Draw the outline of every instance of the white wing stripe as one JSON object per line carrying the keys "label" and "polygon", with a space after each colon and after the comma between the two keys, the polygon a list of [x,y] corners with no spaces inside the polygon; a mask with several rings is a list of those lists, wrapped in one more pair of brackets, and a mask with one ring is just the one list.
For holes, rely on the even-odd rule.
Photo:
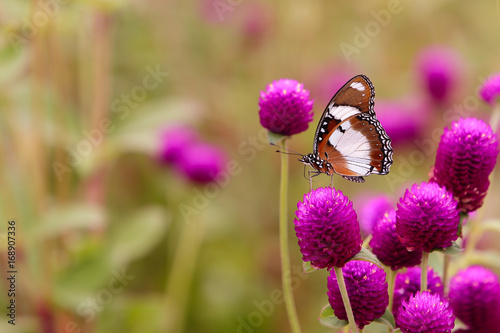
{"label": "white wing stripe", "polygon": [[332,104],[329,108],[329,114],[336,119],[342,121],[354,115],[361,113],[362,112],[358,109],[354,107],[346,105],[339,105],[339,106]]}
{"label": "white wing stripe", "polygon": [[347,163],[347,165],[348,169],[362,176],[367,176],[369,173],[370,167],[367,165],[360,166],[352,164],[353,163]]}

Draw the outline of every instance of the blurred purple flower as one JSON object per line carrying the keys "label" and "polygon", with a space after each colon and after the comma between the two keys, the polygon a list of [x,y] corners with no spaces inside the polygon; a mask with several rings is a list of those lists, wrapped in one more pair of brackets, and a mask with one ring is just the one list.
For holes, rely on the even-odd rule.
{"label": "blurred purple flower", "polygon": [[414,184],[404,195],[400,200],[397,211],[396,231],[402,244],[410,251],[419,250],[430,252],[436,248],[445,248],[451,246],[453,241],[458,238],[459,212],[457,206],[457,202],[449,192],[444,188],[435,183],[424,183],[418,184]]}
{"label": "blurred purple flower", "polygon": [[422,293],[418,292],[407,300],[402,302],[396,317],[396,325],[399,326],[403,333],[450,333],[454,327],[454,323],[455,317],[447,300],[443,300],[440,296],[425,291]]}
{"label": "blurred purple flower", "polygon": [[[421,268],[419,266],[408,268],[405,273],[398,273],[396,277],[395,282],[393,305],[393,313],[395,317],[402,302],[408,299],[420,291]],[[443,287],[441,277],[430,267],[428,267],[427,275],[428,275],[428,291],[432,294],[436,294],[443,298]]]}
{"label": "blurred purple flower", "polygon": [[345,65],[340,66],[336,64],[332,65],[325,64],[321,64],[318,69],[314,70],[308,80],[308,86],[311,87],[311,94],[316,97],[316,100],[322,102],[322,104],[326,105],[338,90],[348,81],[358,73],[358,71],[350,68],[345,68]]}
{"label": "blurred purple flower", "polygon": [[310,192],[305,194],[302,202],[298,201],[296,214],[297,218],[294,221],[296,234],[299,241],[298,242],[304,261],[310,261],[314,267],[321,268],[341,267],[345,265],[346,261],[358,253],[361,249],[362,240],[360,234],[359,225],[356,214],[349,199],[341,192],[329,187],[324,188],[318,188]]}
{"label": "blurred purple flower", "polygon": [[461,271],[451,279],[449,295],[450,303],[457,318],[476,332],[493,332],[498,331],[500,324],[500,284],[497,276],[491,270],[478,266],[473,266]]}
{"label": "blurred purple flower", "polygon": [[428,122],[430,117],[430,108],[422,102],[414,98],[407,98],[403,100],[385,101],[377,101],[375,108],[377,117],[381,123],[394,144],[407,143],[412,143],[420,136]]}
{"label": "blurred purple flower", "polygon": [[382,218],[378,221],[373,230],[373,236],[370,242],[370,246],[372,251],[383,264],[390,267],[393,270],[397,270],[404,267],[411,267],[420,264],[422,253],[421,249],[409,252],[401,243],[396,232],[396,213],[394,209],[392,209],[385,213]]}
{"label": "blurred purple flower", "polygon": [[450,129],[445,129],[440,141],[437,152],[435,165],[431,172],[431,181],[447,188],[459,202],[459,207],[462,211],[471,212],[481,207],[489,186],[489,181],[488,177],[495,165],[498,152],[498,141],[497,136],[492,130],[490,126],[481,120],[473,118],[465,118],[453,123]]}
{"label": "blurred purple flower", "polygon": [[373,229],[379,219],[383,217],[386,212],[392,209],[393,205],[392,200],[390,200],[388,196],[384,195],[378,195],[367,199],[362,205],[359,218],[360,222],[360,228],[363,239],[372,233]]}
{"label": "blurred purple flower", "polygon": [[496,101],[500,98],[500,72],[492,75],[487,79],[483,83],[480,89],[479,93],[481,98],[486,102],[492,105],[494,105]]}
{"label": "blurred purple flower", "polygon": [[452,92],[458,84],[461,74],[462,60],[458,53],[448,47],[442,46],[432,46],[421,51],[417,58],[417,69],[423,86],[433,101],[440,104],[448,101]]}
{"label": "blurred purple flower", "polygon": [[184,149],[194,143],[199,142],[199,137],[197,131],[186,125],[175,125],[163,131],[160,138],[160,147],[157,155],[160,162],[167,164],[174,164],[180,161]]}
{"label": "blurred purple flower", "polygon": [[266,5],[264,3],[250,2],[242,9],[243,14],[242,23],[242,31],[243,35],[249,38],[256,39],[256,40],[260,39],[264,36],[271,26],[271,18],[272,8],[270,8]]}
{"label": "blurred purple flower", "polygon": [[[356,324],[362,329],[375,319],[381,317],[384,313],[389,302],[388,287],[384,270],[378,267],[373,263],[365,261],[349,261],[342,270],[344,277],[348,295],[352,308]],[[347,316],[342,299],[337,280],[334,270],[331,270],[327,280],[329,302],[336,316],[340,319],[347,320]]]}
{"label": "blurred purple flower", "polygon": [[225,163],[227,162],[227,158],[225,152],[217,146],[206,143],[195,143],[185,147],[181,156],[181,158],[178,162],[177,165],[180,170],[186,177],[192,181],[200,183],[206,183],[215,181],[225,167]]}
{"label": "blurred purple flower", "polygon": [[293,135],[305,131],[308,127],[313,118],[313,101],[309,99],[309,91],[305,90],[302,84],[294,80],[286,79],[281,79],[272,83],[267,86],[266,91],[260,93],[259,106],[260,107],[259,114],[261,125],[272,132],[284,135]]}

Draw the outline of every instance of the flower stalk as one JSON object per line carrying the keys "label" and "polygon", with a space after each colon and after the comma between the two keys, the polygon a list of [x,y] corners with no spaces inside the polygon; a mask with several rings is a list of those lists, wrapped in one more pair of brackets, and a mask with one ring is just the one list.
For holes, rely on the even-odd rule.
{"label": "flower stalk", "polygon": [[348,295],[346,286],[343,274],[341,267],[335,267],[333,268],[337,279],[337,281],[342,298],[342,299],[347,315],[351,333],[359,333],[359,330],[355,321],[353,312]]}
{"label": "flower stalk", "polygon": [[389,303],[388,307],[391,312],[392,310],[394,300],[395,280],[395,278],[397,273],[398,272],[391,269],[388,269],[387,272],[388,289],[389,299]]}
{"label": "flower stalk", "polygon": [[429,252],[423,251],[422,255],[421,268],[421,281],[420,286],[421,284],[420,291],[423,292],[427,290],[427,270],[428,262]]}
{"label": "flower stalk", "polygon": [[[288,197],[288,154],[281,154],[281,167],[280,190],[280,208],[279,219],[280,245],[281,257],[282,279],[283,290],[284,296],[284,300],[291,328],[293,333],[300,333],[301,330],[295,305],[291,283],[291,272],[289,250],[288,227],[288,207],[287,203]],[[286,151],[287,146],[287,142],[284,138],[282,141],[282,145]]]}

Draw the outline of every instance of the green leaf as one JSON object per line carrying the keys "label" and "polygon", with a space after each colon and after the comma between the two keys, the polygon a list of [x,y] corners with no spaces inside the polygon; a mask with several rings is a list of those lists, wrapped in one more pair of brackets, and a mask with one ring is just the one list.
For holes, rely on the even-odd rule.
{"label": "green leaf", "polygon": [[479,227],[481,231],[492,231],[500,234],[500,220],[496,219],[490,219],[492,220],[488,220],[485,222],[480,224]]}
{"label": "green leaf", "polygon": [[393,329],[392,333],[402,333],[400,329],[398,328],[394,330]]}
{"label": "green leaf", "polygon": [[124,109],[124,111],[117,114],[109,128],[107,137],[102,146],[102,152],[94,157],[100,160],[95,164],[104,163],[110,160],[114,160],[121,153],[135,152],[153,155],[159,149],[158,145],[162,141],[158,138],[164,128],[170,124],[181,123],[193,123],[193,119],[200,119],[199,115],[203,112],[203,108],[201,104],[193,100],[176,98],[166,98],[157,100],[150,102],[144,102],[139,104],[136,109],[128,108],[126,104],[120,103],[118,109]]}
{"label": "green leaf", "polygon": [[87,247],[80,250],[80,252],[75,254],[68,260],[71,264],[55,274],[53,288],[54,300],[60,305],[66,307],[74,308],[79,305],[89,297],[95,296],[99,289],[103,288],[110,279],[113,271],[109,258],[101,245],[87,243]]}
{"label": "green leaf", "polygon": [[287,138],[287,136],[269,131],[268,132],[268,139],[270,144],[279,145],[282,140]]}
{"label": "green leaf", "polygon": [[328,303],[322,310],[320,314],[319,320],[322,325],[332,328],[340,328],[344,327],[348,325],[348,321],[339,319],[335,316],[334,311]]}
{"label": "green leaf", "polygon": [[32,229],[31,235],[39,239],[54,237],[76,229],[99,229],[103,227],[105,222],[105,215],[103,210],[99,205],[83,204],[70,204],[72,205],[60,206],[53,209],[42,219],[42,223]]}
{"label": "green leaf", "polygon": [[381,268],[383,268],[382,264],[372,252],[366,248],[361,248],[361,251],[357,254],[349,259],[348,261],[357,260],[361,260],[370,262],[376,265]]}
{"label": "green leaf", "polygon": [[389,309],[386,309],[385,313],[380,317],[374,320],[374,322],[375,322],[386,325],[392,329],[396,328],[395,327],[395,320],[393,315]]}
{"label": "green leaf", "polygon": [[142,257],[155,247],[162,238],[166,230],[167,224],[167,220],[162,208],[158,207],[149,207],[144,209],[139,210],[125,221],[121,222],[119,228],[110,236],[110,254],[112,262],[116,265],[123,266],[133,261]]}
{"label": "green leaf", "polygon": [[460,253],[464,250],[455,242],[453,242],[452,245],[446,248],[437,248],[433,250],[444,254],[447,255],[455,255]]}
{"label": "green leaf", "polygon": [[[113,303],[108,306],[103,306],[103,309],[95,323],[97,327],[95,332],[125,332],[129,333],[152,332],[165,332],[172,331],[170,323],[176,322],[175,316],[179,311],[178,306],[165,308],[165,299],[161,297],[161,293],[125,293],[116,295],[116,302],[113,298]],[[67,333],[71,333],[68,329]]]}
{"label": "green leaf", "polygon": [[478,251],[476,250],[469,254],[465,257],[467,265],[471,265],[476,264],[491,267],[496,269],[500,269],[500,253],[496,251]]}
{"label": "green leaf", "polygon": [[318,268],[312,265],[311,262],[303,262],[303,272],[306,273],[310,273],[316,270],[318,270]]}

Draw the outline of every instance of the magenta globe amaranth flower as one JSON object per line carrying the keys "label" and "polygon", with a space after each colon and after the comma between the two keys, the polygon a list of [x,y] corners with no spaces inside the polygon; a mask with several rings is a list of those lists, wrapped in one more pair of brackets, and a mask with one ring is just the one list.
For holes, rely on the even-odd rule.
{"label": "magenta globe amaranth flower", "polygon": [[449,192],[444,188],[435,183],[425,183],[415,184],[408,190],[405,193],[398,204],[398,208],[396,212],[396,231],[402,244],[410,251],[419,250],[430,252],[436,248],[447,248],[458,238],[459,212],[457,206],[457,202]]}
{"label": "magenta globe amaranth flower", "polygon": [[197,132],[192,128],[186,125],[179,124],[170,127],[164,130],[160,135],[160,146],[157,155],[160,162],[167,164],[176,164],[181,158],[181,156],[185,148],[195,143],[198,143],[200,139]]}
{"label": "magenta globe amaranth flower", "polygon": [[455,317],[448,302],[437,295],[425,291],[422,293],[418,292],[407,300],[403,301],[395,317],[396,321],[396,325],[400,328],[403,333],[450,333],[454,327],[454,323]]}
{"label": "magenta globe amaranth flower", "polygon": [[[342,270],[344,277],[348,295],[352,308],[356,324],[362,329],[366,325],[383,315],[389,302],[388,287],[384,270],[378,267],[374,263],[363,261],[349,261]],[[334,270],[330,270],[330,275],[327,279],[329,302],[336,316],[340,319],[347,320],[347,316],[342,299],[337,280]]]}
{"label": "magenta globe amaranth flower", "polygon": [[481,120],[473,118],[465,118],[453,123],[449,129],[445,129],[438,147],[435,165],[431,174],[431,181],[447,188],[459,202],[459,208],[465,212],[471,212],[481,207],[489,186],[488,177],[495,165],[498,152],[498,141],[497,136],[492,130],[490,126]]}
{"label": "magenta globe amaranth flower", "polygon": [[420,264],[422,253],[421,249],[410,252],[403,246],[396,232],[396,213],[394,209],[389,210],[391,211],[385,213],[382,218],[378,221],[373,230],[372,238],[370,241],[370,245],[372,251],[383,264],[390,267],[393,270],[397,270],[404,267],[411,267]]}
{"label": "magenta globe amaranth flower", "polygon": [[392,201],[385,195],[380,195],[369,198],[364,203],[363,201],[361,210],[357,210],[361,213],[359,215],[361,233],[364,238],[371,234],[374,227],[379,219],[383,217],[386,212],[392,209],[393,205]]}
{"label": "magenta globe amaranth flower", "polygon": [[318,188],[310,192],[305,194],[302,202],[298,201],[295,222],[295,231],[298,239],[298,243],[305,262],[310,261],[314,267],[321,268],[341,267],[345,265],[346,261],[358,253],[361,249],[362,240],[360,234],[359,225],[356,214],[350,201],[342,192],[329,187],[324,188]]}
{"label": "magenta globe amaranth flower", "polygon": [[177,164],[177,166],[186,177],[192,181],[200,183],[214,182],[224,169],[227,159],[223,150],[217,146],[205,143],[197,143],[186,146],[184,149],[180,159]]}
{"label": "magenta globe amaranth flower", "polygon": [[497,102],[500,97],[500,72],[491,76],[483,82],[483,84],[480,89],[479,93],[482,99],[489,104],[493,105]]}
{"label": "magenta globe amaranth flower", "polygon": [[313,101],[309,99],[309,91],[303,88],[303,85],[294,80],[286,79],[281,79],[268,85],[265,91],[260,93],[259,105],[260,109],[259,112],[260,122],[262,126],[272,132],[284,135],[293,135],[305,131],[308,127],[313,118]]}
{"label": "magenta globe amaranth flower", "polygon": [[[410,267],[406,272],[397,274],[395,281],[393,304],[393,314],[396,315],[400,306],[403,301],[408,299],[420,291],[421,267]],[[443,297],[443,285],[440,276],[430,267],[428,267],[427,274],[428,283],[427,287],[429,292]]]}
{"label": "magenta globe amaranth flower", "polygon": [[425,49],[419,54],[417,62],[417,69],[423,86],[433,101],[439,103],[445,102],[449,99],[452,92],[456,87],[461,73],[461,59],[457,53],[453,50],[443,46],[433,46]]}
{"label": "magenta globe amaranth flower", "polygon": [[451,279],[449,295],[450,304],[457,318],[459,319],[470,328],[478,332],[495,332],[500,330],[500,286],[498,278],[493,272],[488,269],[478,266],[473,266],[461,271]]}

